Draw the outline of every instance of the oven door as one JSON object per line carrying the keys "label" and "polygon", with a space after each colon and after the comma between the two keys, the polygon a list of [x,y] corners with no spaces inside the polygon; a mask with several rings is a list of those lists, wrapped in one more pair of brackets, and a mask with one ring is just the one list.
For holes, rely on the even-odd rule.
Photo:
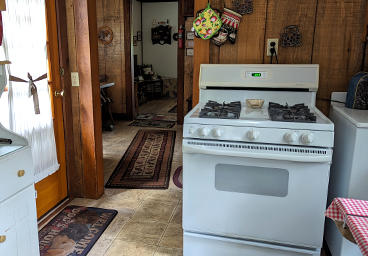
{"label": "oven door", "polygon": [[311,248],[320,248],[322,244],[323,231],[329,173],[332,150],[328,149],[311,149],[304,147],[295,147],[211,141],[188,140],[184,139],[183,147],[183,230],[191,232],[267,242]]}

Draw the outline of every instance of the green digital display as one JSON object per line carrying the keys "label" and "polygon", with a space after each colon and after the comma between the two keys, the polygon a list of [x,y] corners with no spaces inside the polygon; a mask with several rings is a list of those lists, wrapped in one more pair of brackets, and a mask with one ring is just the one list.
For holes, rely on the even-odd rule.
{"label": "green digital display", "polygon": [[252,73],[252,76],[255,77],[261,77],[261,73]]}

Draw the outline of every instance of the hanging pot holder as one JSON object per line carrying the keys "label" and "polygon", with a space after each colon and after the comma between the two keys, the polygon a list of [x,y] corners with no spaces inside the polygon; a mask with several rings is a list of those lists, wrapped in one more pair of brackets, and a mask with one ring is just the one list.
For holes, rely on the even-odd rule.
{"label": "hanging pot holder", "polygon": [[214,36],[221,27],[222,23],[221,19],[219,17],[216,13],[215,11],[210,8],[210,4],[208,2],[207,8],[194,20],[193,25],[195,30],[201,38],[205,40],[209,39]]}
{"label": "hanging pot holder", "polygon": [[[191,30],[192,31],[194,32],[195,37],[200,38],[201,38],[198,34],[196,30],[194,29],[194,25]],[[218,16],[219,18],[221,15],[220,11],[216,9],[212,9]],[[202,9],[197,12],[195,18],[196,16],[196,18],[200,16],[200,14],[206,9]],[[215,36],[220,32],[218,31]]]}

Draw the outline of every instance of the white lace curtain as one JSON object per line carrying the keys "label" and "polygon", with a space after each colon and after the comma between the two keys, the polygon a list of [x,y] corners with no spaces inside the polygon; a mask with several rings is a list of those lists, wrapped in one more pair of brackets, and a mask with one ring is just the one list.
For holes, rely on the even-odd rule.
{"label": "white lace curtain", "polygon": [[[27,73],[30,73],[34,80],[47,72],[46,28],[45,9],[45,0],[6,0],[7,11],[2,12],[4,30],[3,47],[6,59],[10,60],[12,64],[8,65],[8,74],[28,81]],[[51,108],[49,89],[47,79],[35,82],[38,91],[40,114],[36,115],[34,111],[33,98],[28,97],[29,84],[20,82],[8,82],[9,88],[9,128],[13,131],[24,136],[30,141],[33,159],[36,183],[59,169],[57,158]]]}

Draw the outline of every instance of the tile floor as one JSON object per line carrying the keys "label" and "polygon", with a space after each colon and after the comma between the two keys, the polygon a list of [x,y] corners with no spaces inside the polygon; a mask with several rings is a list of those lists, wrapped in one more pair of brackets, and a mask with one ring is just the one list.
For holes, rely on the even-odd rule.
{"label": "tile floor", "polygon": [[[113,209],[117,210],[118,214],[97,242],[87,256],[144,256],[148,255],[153,256],[176,256],[183,255],[182,246],[183,239],[181,223],[182,223],[182,190],[176,187],[172,181],[172,176],[177,168],[182,165],[181,141],[182,141],[182,126],[177,125],[171,129],[177,131],[169,188],[165,190],[119,189],[105,189],[105,193],[99,200],[76,198],[70,204]],[[110,132],[103,132],[104,166],[105,184],[138,130],[148,128],[129,126],[131,122],[127,121],[117,121],[114,131]],[[140,107],[140,113],[147,113],[168,114],[166,110],[170,109],[176,104],[174,100],[167,102],[153,101]],[[327,255],[322,251],[321,256]]]}
{"label": "tile floor", "polygon": [[[124,189],[105,189],[105,194],[98,200],[76,198],[70,204],[92,207],[97,207],[117,210],[118,214],[89,253],[88,256],[144,256],[148,255],[152,256],[176,256],[183,255],[182,250],[183,237],[181,224],[182,200],[182,190],[176,187],[172,181],[172,177],[176,169],[182,165],[181,143],[182,137],[182,126],[176,125],[172,129],[177,131],[169,188],[164,190]],[[132,122],[126,121],[117,121],[113,132],[103,132],[104,174],[105,184],[139,129],[150,129],[143,127],[128,126]],[[175,113],[166,113],[176,104],[176,100],[163,101],[156,100],[140,106],[140,113],[155,113],[160,114],[175,115]]]}

